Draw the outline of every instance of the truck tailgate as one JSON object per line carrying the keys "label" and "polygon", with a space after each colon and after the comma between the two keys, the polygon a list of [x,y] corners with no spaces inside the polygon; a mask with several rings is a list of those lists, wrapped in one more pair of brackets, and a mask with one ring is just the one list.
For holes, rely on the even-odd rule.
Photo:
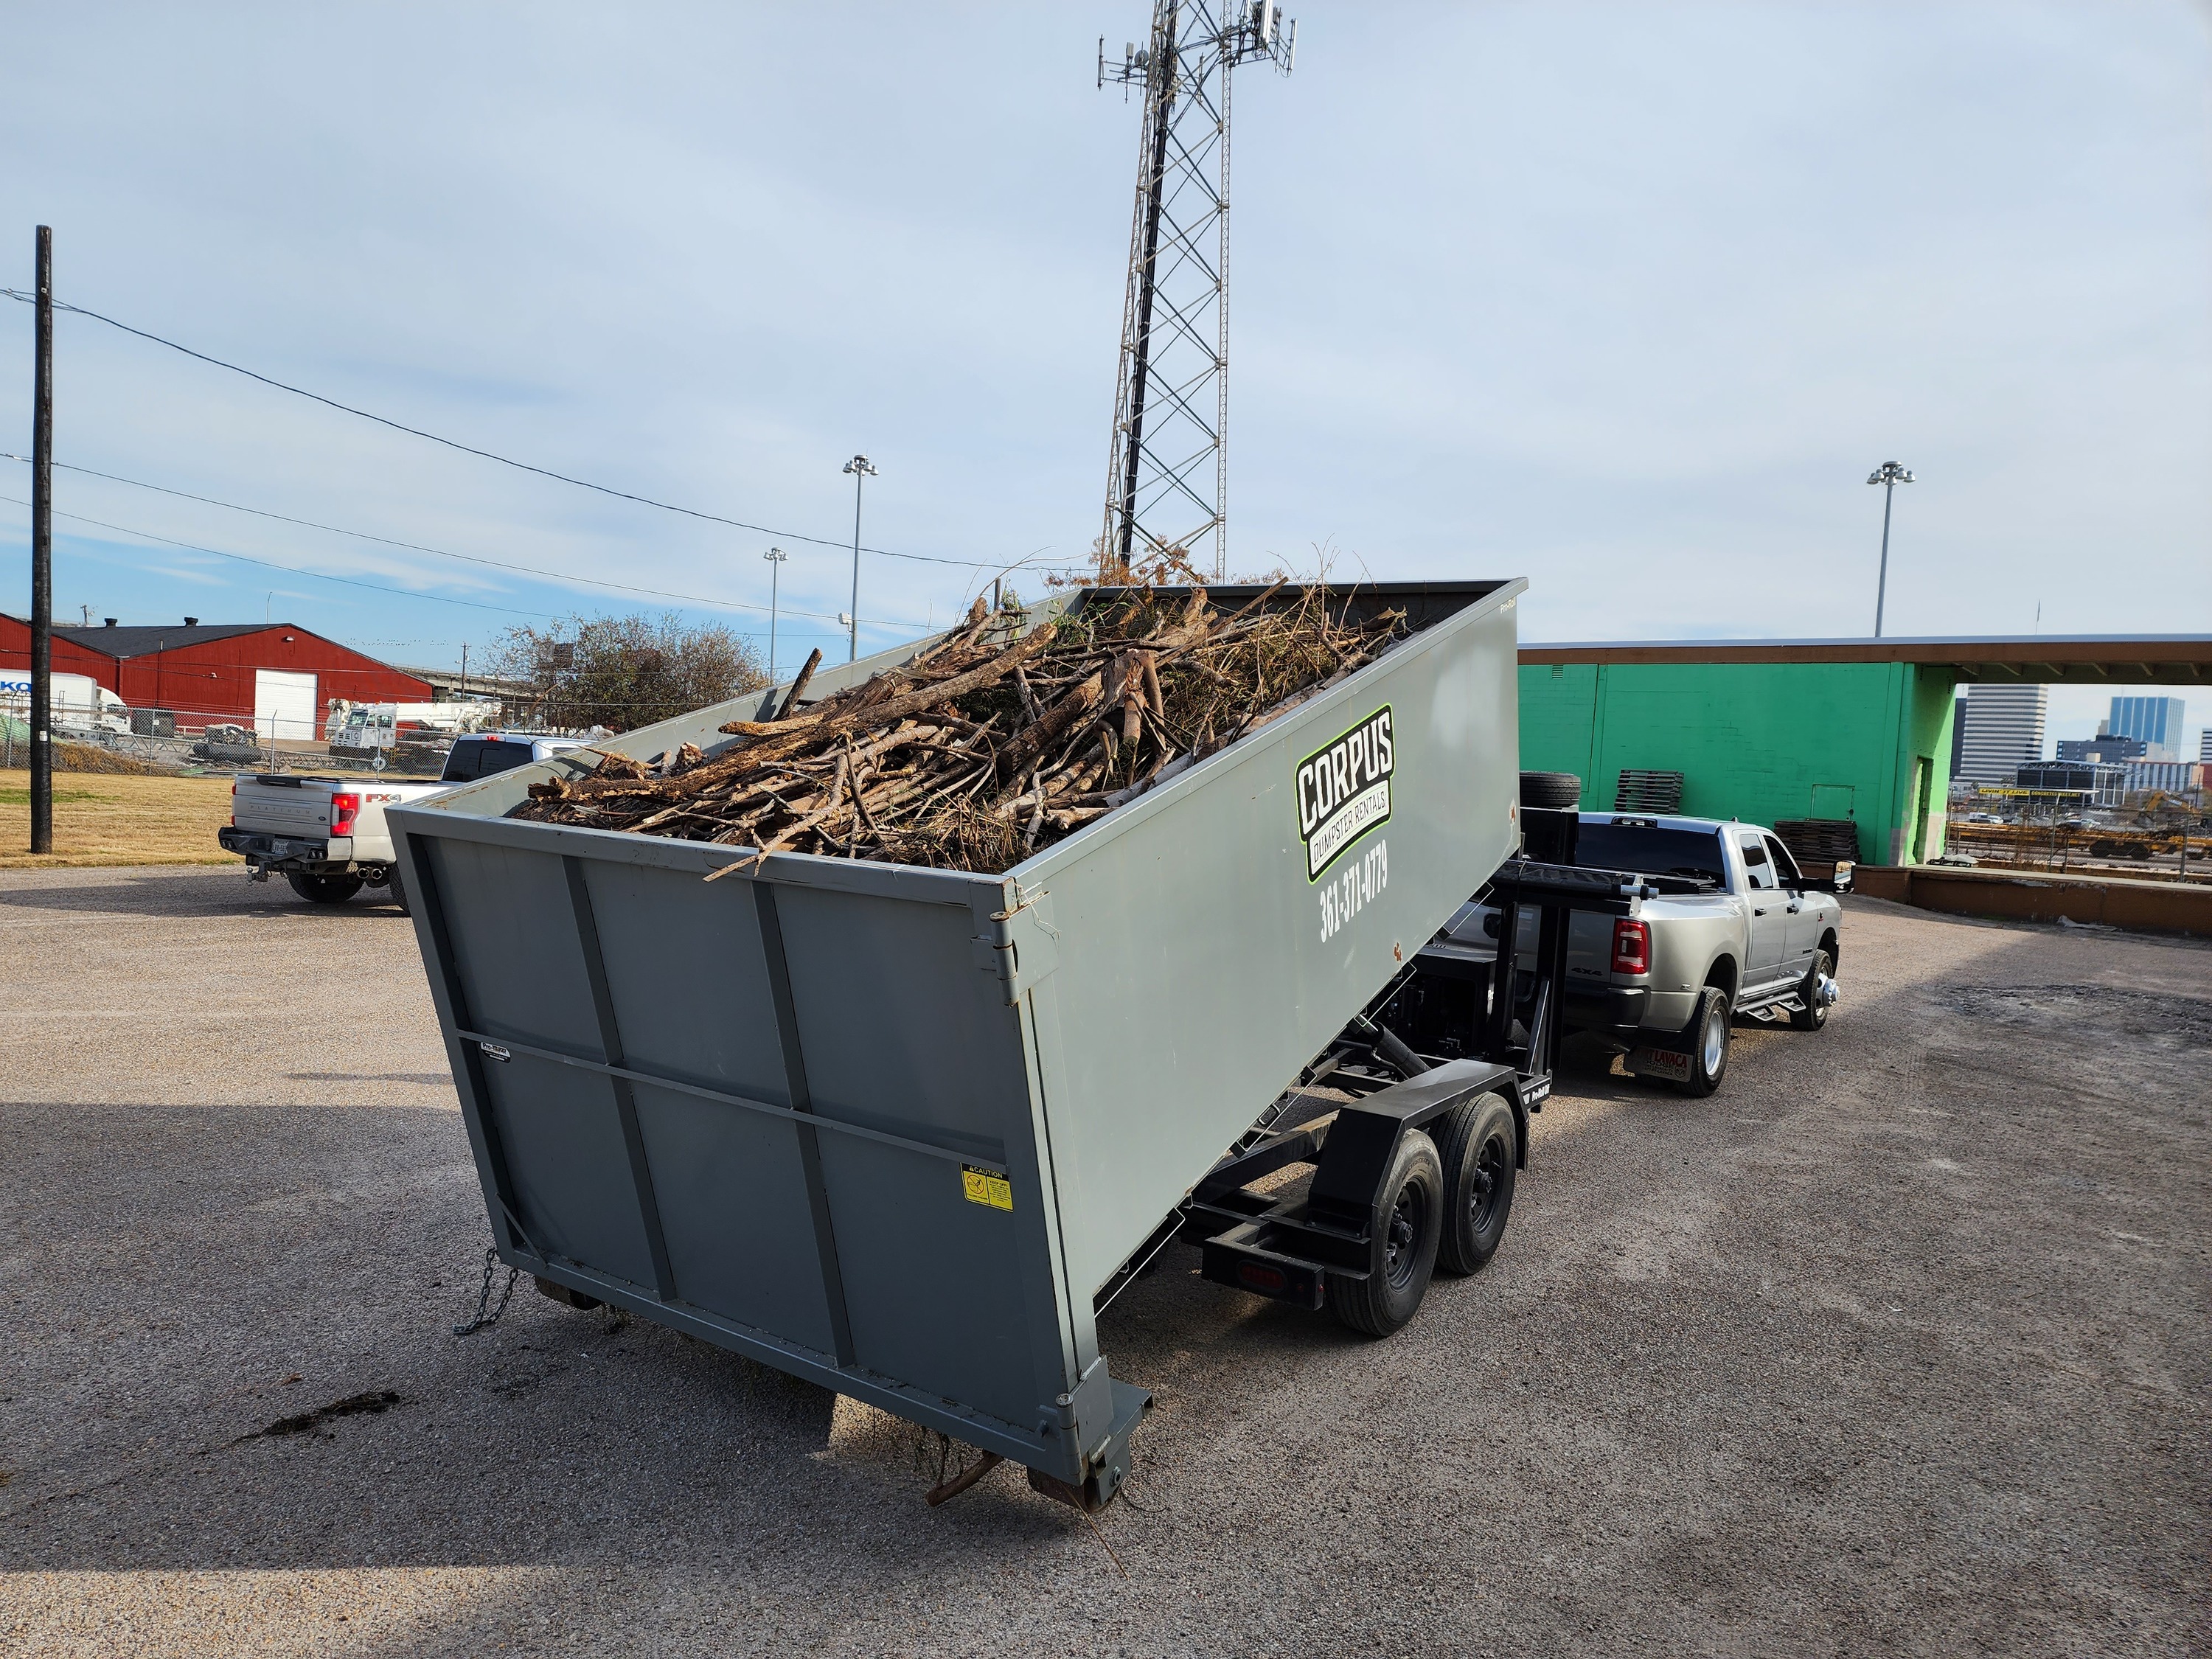
{"label": "truck tailgate", "polygon": [[298,839],[328,839],[331,817],[333,781],[264,775],[239,775],[234,781],[234,817],[237,828]]}

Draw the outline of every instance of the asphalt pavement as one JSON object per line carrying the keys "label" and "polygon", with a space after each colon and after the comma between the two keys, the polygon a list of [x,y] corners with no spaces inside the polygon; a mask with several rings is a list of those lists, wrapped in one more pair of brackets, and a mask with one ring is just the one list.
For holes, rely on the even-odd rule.
{"label": "asphalt pavement", "polygon": [[2176,1655],[2211,1650],[2211,1116],[2212,946],[2105,931],[1986,924],[1849,900],[1838,1010],[1822,1034],[1740,1026],[1726,1086],[1705,1101],[1646,1091],[1578,1048],[1537,1126],[1504,1249],[1482,1274],[1437,1284],[1415,1322],[1386,1343],[1201,1281],[1180,1250],[1107,1311],[1101,1340],[1117,1375],[1156,1390],[1127,1495],[1093,1524],[1000,1468],[942,1510],[923,1506],[936,1452],[901,1422],[643,1322],[564,1310],[523,1285],[496,1326],[465,1339],[489,1234],[410,927],[388,906],[317,908],[228,870],[70,870],[0,876],[0,1651],[39,1654],[1833,1654]]}

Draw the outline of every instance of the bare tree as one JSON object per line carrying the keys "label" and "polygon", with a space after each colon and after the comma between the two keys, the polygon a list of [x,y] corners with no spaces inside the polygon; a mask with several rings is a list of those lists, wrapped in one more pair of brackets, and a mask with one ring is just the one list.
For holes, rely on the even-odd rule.
{"label": "bare tree", "polygon": [[724,623],[688,622],[677,612],[586,617],[575,615],[543,628],[517,627],[493,644],[486,665],[493,678],[534,686],[537,722],[557,729],[580,729],[598,726],[621,732],[732,698],[769,682],[753,645]]}

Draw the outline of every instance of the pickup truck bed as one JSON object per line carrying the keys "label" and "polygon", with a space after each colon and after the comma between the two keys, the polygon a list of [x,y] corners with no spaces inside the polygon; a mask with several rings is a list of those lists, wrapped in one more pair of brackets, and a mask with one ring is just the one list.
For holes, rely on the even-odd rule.
{"label": "pickup truck bed", "polygon": [[394,880],[394,853],[383,814],[388,805],[437,793],[444,786],[437,783],[404,784],[283,774],[240,774],[234,779],[232,823],[217,833],[221,846],[246,858],[254,880],[265,880],[272,872],[283,873],[299,895],[315,902],[344,902],[365,886],[388,888],[388,896],[405,908],[404,893]]}
{"label": "pickup truck bed", "polygon": [[530,733],[497,732],[462,737],[453,744],[440,781],[416,782],[271,773],[239,774],[234,778],[232,823],[217,832],[220,845],[246,859],[255,882],[282,872],[298,895],[314,902],[343,903],[365,887],[388,889],[387,897],[406,908],[406,898],[398,878],[396,850],[384,815],[387,807],[423,800],[452,787],[578,748],[578,741]]}

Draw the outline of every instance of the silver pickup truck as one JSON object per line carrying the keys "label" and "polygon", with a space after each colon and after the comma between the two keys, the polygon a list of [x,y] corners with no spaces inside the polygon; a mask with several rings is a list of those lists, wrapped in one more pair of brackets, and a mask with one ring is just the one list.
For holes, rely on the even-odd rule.
{"label": "silver pickup truck", "polygon": [[[1565,1023],[1626,1049],[1634,1073],[1698,1094],[1712,1093],[1726,1072],[1732,1017],[1786,1018],[1796,1030],[1819,1030],[1837,1000],[1842,911],[1833,893],[1851,884],[1848,864],[1830,881],[1809,881],[1771,830],[1752,824],[1687,817],[1583,812],[1576,825],[1576,866],[1637,873],[1656,896],[1641,898],[1626,918],[1577,913],[1570,926]],[[1479,899],[1461,910],[1422,955],[1434,961],[1484,959],[1500,930],[1498,914]],[[1535,965],[1535,916],[1526,912],[1516,932],[1520,968],[1532,973]]]}
{"label": "silver pickup truck", "polygon": [[233,780],[232,823],[217,832],[220,846],[246,859],[252,881],[281,872],[298,896],[315,903],[344,903],[366,886],[384,888],[390,901],[405,908],[405,897],[384,813],[386,808],[580,746],[580,740],[526,733],[499,732],[457,738],[439,781],[409,784],[380,777],[346,778],[288,774],[239,774]]}

